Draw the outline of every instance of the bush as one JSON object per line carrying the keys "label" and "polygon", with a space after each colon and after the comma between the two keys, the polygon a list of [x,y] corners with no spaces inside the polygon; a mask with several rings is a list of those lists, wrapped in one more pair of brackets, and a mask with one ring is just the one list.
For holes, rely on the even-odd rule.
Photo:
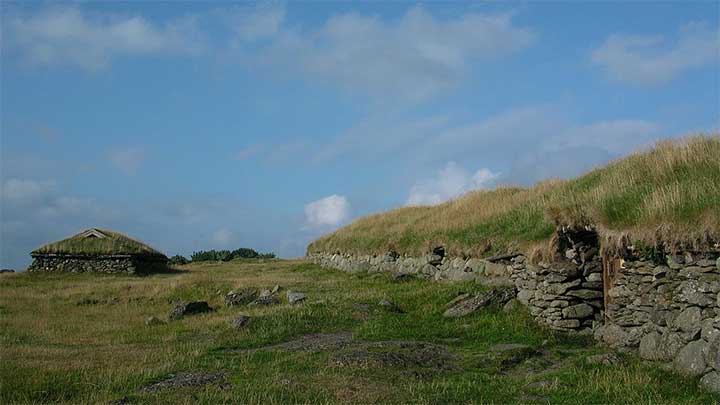
{"label": "bush", "polygon": [[253,249],[247,248],[240,248],[232,251],[226,250],[215,251],[217,250],[202,251],[194,252],[191,256],[191,260],[194,262],[209,261],[228,261],[236,259],[271,259],[277,256],[273,253],[259,253]]}
{"label": "bush", "polygon": [[188,259],[181,255],[175,255],[170,258],[168,263],[170,264],[168,265],[184,265],[189,263]]}

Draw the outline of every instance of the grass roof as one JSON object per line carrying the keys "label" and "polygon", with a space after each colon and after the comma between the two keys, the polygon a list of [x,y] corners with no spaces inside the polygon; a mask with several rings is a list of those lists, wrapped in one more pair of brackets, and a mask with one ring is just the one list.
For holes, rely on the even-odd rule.
{"label": "grass roof", "polygon": [[[32,254],[61,254],[84,255],[94,256],[95,255],[133,255],[156,256],[165,256],[165,255],[143,243],[117,232],[92,228],[65,239],[45,245],[33,251]],[[99,237],[95,236],[99,233]]]}
{"label": "grass roof", "polygon": [[698,249],[717,248],[720,240],[720,135],[702,136],[659,142],[653,149],[633,154],[571,180],[549,180],[529,188],[501,187],[491,191],[475,191],[439,205],[406,207],[362,218],[309,244],[308,252],[338,252],[362,254],[380,254],[390,250],[411,255],[425,254],[434,246],[444,245],[449,254],[480,257],[498,252],[524,250],[545,244],[559,226],[574,227],[594,226],[607,245],[614,243],[642,243],[655,246],[661,245],[665,250],[693,248]]}

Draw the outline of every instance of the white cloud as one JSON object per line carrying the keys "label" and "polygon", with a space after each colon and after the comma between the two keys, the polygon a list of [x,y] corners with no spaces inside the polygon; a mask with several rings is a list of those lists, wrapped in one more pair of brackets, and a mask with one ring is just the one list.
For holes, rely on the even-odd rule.
{"label": "white cloud", "polygon": [[655,85],[668,82],[690,68],[698,67],[719,61],[720,35],[719,30],[712,30],[702,23],[692,23],[682,26],[675,41],[671,42],[659,35],[628,35],[614,34],[607,38],[603,45],[593,51],[591,58],[594,63],[603,67],[611,78],[618,81],[641,85]]}
{"label": "white cloud", "polygon": [[265,3],[259,3],[253,7],[241,7],[232,11],[222,10],[225,20],[230,24],[231,28],[242,40],[249,41],[254,41],[275,36],[281,29],[285,19],[286,12],[284,6]]}
{"label": "white cloud", "polygon": [[12,178],[6,180],[2,186],[2,199],[19,203],[27,203],[31,201],[36,201],[44,196],[49,192],[55,189],[55,183],[50,181],[43,181],[43,182],[25,179]]}
{"label": "white cloud", "polygon": [[233,233],[227,229],[218,229],[212,234],[211,241],[220,247],[227,247],[233,239]]}
{"label": "white cloud", "polygon": [[410,9],[396,21],[386,21],[377,16],[354,13],[339,14],[330,18],[317,30],[303,30],[284,27],[277,32],[273,41],[253,57],[262,65],[279,66],[299,70],[312,77],[375,96],[391,96],[418,101],[458,83],[473,62],[491,60],[527,47],[534,41],[536,35],[529,29],[515,26],[511,14],[487,14],[469,13],[450,19],[437,18],[419,6]]}
{"label": "white cloud", "polygon": [[329,226],[335,226],[339,225],[348,219],[350,215],[350,205],[346,197],[337,195],[332,195],[305,205],[306,226],[312,228],[317,228]]}
{"label": "white cloud", "polygon": [[121,147],[111,150],[109,154],[109,161],[115,168],[127,175],[135,175],[145,160],[146,152],[142,147],[131,146],[129,147]]}
{"label": "white cloud", "polygon": [[415,184],[411,189],[406,204],[410,206],[421,205],[432,205],[440,203],[459,196],[469,191],[479,189],[484,189],[492,186],[499,175],[486,168],[481,169],[472,174],[454,162],[449,162],[444,168],[439,171],[435,177]]}
{"label": "white cloud", "polygon": [[178,19],[162,25],[153,23],[140,16],[121,16],[83,13],[79,8],[50,8],[29,16],[17,15],[9,18],[2,37],[7,38],[11,49],[19,53],[22,60],[30,66],[40,66],[63,65],[78,67],[93,71],[105,68],[113,58],[120,56],[171,54],[189,54],[198,52],[204,47],[192,18]]}

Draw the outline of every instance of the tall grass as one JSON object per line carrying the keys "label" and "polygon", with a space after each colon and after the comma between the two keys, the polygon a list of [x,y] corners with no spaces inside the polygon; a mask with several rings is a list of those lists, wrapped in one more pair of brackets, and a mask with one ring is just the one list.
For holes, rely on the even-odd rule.
{"label": "tall grass", "polygon": [[653,149],[638,152],[571,180],[549,180],[528,188],[503,187],[490,191],[475,191],[437,206],[406,207],[366,217],[317,240],[308,247],[309,252],[335,252],[378,254],[391,250],[409,254],[425,254],[433,245],[443,245],[450,254],[478,256],[495,252],[527,248],[548,239],[558,226],[594,226],[608,240],[631,240],[653,245],[661,244],[669,248],[709,246],[720,240],[720,135],[704,136],[700,135],[679,140],[668,140],[657,143]]}

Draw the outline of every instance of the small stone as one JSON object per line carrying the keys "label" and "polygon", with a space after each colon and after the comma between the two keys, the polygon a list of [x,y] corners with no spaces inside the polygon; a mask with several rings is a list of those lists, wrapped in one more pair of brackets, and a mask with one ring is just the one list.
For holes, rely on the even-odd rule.
{"label": "small stone", "polygon": [[282,288],[278,285],[275,285],[271,290],[271,294],[275,294]]}
{"label": "small stone", "polygon": [[382,307],[387,311],[392,313],[396,313],[401,314],[406,312],[395,303],[391,301],[383,299],[384,300],[379,301],[378,305]]}
{"label": "small stone", "polygon": [[246,327],[249,323],[251,318],[249,316],[245,315],[240,315],[233,319],[231,323],[231,324],[234,328],[239,329]]}
{"label": "small stone", "polygon": [[307,295],[301,292],[296,292],[288,291],[287,293],[287,297],[288,301],[290,304],[294,304],[305,300]]}
{"label": "small stone", "polygon": [[582,303],[580,304],[574,305],[563,309],[562,312],[564,318],[578,319],[582,319],[591,316],[594,312],[594,308],[588,304]]}
{"label": "small stone", "polygon": [[603,294],[602,291],[582,289],[578,290],[572,290],[565,293],[566,295],[582,299],[587,300],[598,298],[602,298]]}
{"label": "small stone", "polygon": [[647,334],[641,339],[639,349],[639,353],[641,358],[648,360],[661,360],[662,358],[659,349],[661,342],[661,335],[656,332],[652,332]]}
{"label": "small stone", "polygon": [[246,305],[256,299],[257,295],[257,291],[253,289],[244,289],[238,292],[231,291],[225,296],[224,300],[227,306],[233,306]]}
{"label": "small stone", "polygon": [[612,365],[617,365],[622,363],[622,360],[614,353],[607,353],[603,354],[600,354],[587,357],[586,361],[589,364]]}
{"label": "small stone", "polygon": [[150,326],[154,326],[161,325],[165,324],[165,322],[158,318],[154,316],[151,316],[145,319],[145,325]]}
{"label": "small stone", "polygon": [[520,302],[516,299],[512,299],[506,303],[503,307],[503,312],[505,313],[509,313],[513,311],[521,306]]}

